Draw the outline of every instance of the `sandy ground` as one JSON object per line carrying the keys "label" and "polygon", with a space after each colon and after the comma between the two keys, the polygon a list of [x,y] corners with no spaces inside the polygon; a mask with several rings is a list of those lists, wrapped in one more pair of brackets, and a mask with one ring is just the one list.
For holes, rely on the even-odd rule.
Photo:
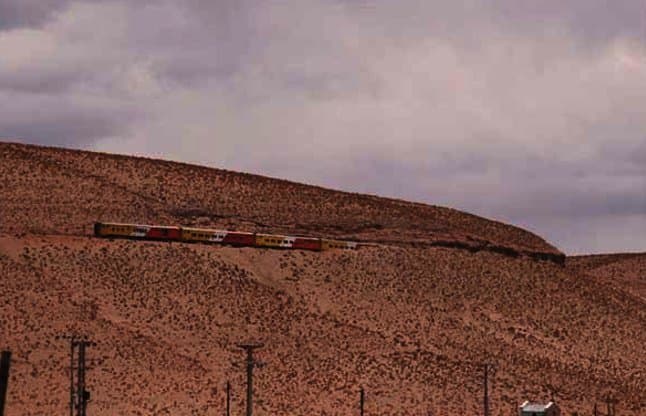
{"label": "sandy ground", "polygon": [[[523,399],[548,400],[553,393],[566,413],[590,414],[593,404],[609,394],[618,398],[618,415],[646,414],[646,301],[643,296],[644,255],[609,259],[576,257],[564,265],[486,250],[477,251],[404,244],[412,236],[423,242],[450,238],[479,240],[521,251],[558,254],[557,250],[529,232],[448,209],[341,193],[252,176],[156,161],[23,146],[0,146],[0,199],[0,233],[0,348],[11,348],[15,358],[9,388],[8,415],[52,415],[67,411],[67,344],[54,338],[59,334],[74,331],[86,333],[99,343],[89,353],[94,362],[87,379],[93,398],[88,411],[94,415],[200,415],[224,413],[224,385],[229,379],[233,386],[233,415],[244,413],[244,369],[236,341],[257,340],[267,344],[257,355],[267,365],[256,372],[257,415],[357,414],[358,388],[365,386],[367,415],[459,415],[480,413],[482,362],[494,363],[491,392],[493,415],[511,415]],[[290,230],[393,241],[386,245],[349,252],[309,252],[96,239],[89,236],[91,222],[95,219],[174,223],[185,221],[272,230]],[[211,195],[206,184],[188,191],[182,177],[199,184],[203,175],[219,193]],[[369,230],[350,223],[333,224],[344,214],[374,226]],[[206,212],[173,212],[187,198]],[[329,202],[318,209],[309,199]],[[281,205],[281,196],[292,204]]]}

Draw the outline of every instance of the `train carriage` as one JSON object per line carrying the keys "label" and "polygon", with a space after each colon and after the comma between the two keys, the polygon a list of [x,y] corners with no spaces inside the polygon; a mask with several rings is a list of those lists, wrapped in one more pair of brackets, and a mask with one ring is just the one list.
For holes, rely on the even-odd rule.
{"label": "train carriage", "polygon": [[228,231],[222,241],[223,244],[227,244],[243,246],[255,246],[255,233],[240,232],[236,232]]}
{"label": "train carriage", "polygon": [[260,234],[256,234],[256,238],[255,242],[256,246],[262,247],[281,248],[293,248],[294,241],[296,240],[296,237],[284,236],[280,235]]}
{"label": "train carriage", "polygon": [[321,249],[324,250],[342,249],[347,250],[352,250],[357,248],[357,242],[342,241],[338,240],[322,239],[321,244]]}
{"label": "train carriage", "polygon": [[94,232],[96,236],[103,237],[119,237],[143,239],[166,240],[180,240],[180,227],[164,226],[158,226],[116,223],[100,223],[96,222],[94,226]]}
{"label": "train carriage", "polygon": [[189,242],[217,243],[223,243],[226,237],[229,232],[222,230],[215,230],[195,228],[182,227],[182,240]]}
{"label": "train carriage", "polygon": [[296,237],[292,245],[292,248],[297,249],[319,251],[322,249],[321,238]]}
{"label": "train carriage", "polygon": [[182,227],[182,240],[189,242],[215,243],[245,246],[255,246],[255,237],[253,233],[239,232],[220,230],[202,229],[198,228]]}
{"label": "train carriage", "polygon": [[100,223],[98,222],[94,224],[94,232],[95,236],[102,237],[127,237],[131,238],[136,237],[143,237],[146,231],[139,230],[137,225],[132,224],[112,223]]}
{"label": "train carriage", "polygon": [[148,231],[146,234],[145,238],[149,239],[162,240],[181,240],[181,227],[165,226],[148,226]]}

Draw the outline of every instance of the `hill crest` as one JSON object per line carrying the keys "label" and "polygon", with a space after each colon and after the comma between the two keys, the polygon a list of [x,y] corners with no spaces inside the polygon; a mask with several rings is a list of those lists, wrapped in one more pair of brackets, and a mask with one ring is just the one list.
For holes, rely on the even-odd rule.
{"label": "hill crest", "polygon": [[[0,195],[6,203],[0,210],[4,220],[0,225],[0,232],[15,234],[24,233],[87,235],[90,224],[97,220],[134,223],[194,225],[251,231],[336,237],[365,242],[410,246],[441,246],[475,251],[486,250],[514,256],[522,255],[563,263],[565,255],[540,237],[520,228],[449,208],[375,196],[340,191],[257,175],[156,159],[11,143],[0,143],[0,158],[4,167],[0,172],[3,185]],[[21,212],[29,205],[29,212]]]}

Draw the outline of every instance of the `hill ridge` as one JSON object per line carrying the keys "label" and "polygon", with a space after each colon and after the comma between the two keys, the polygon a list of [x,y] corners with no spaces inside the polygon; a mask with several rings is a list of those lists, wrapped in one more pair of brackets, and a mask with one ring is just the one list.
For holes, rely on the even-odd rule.
{"label": "hill ridge", "polygon": [[[359,241],[389,244],[440,246],[478,251],[490,250],[514,256],[523,256],[562,263],[565,256],[539,236],[515,226],[445,207],[344,191],[338,191],[315,185],[310,185],[259,175],[158,159],[13,143],[0,143],[0,153],[6,159],[17,153],[26,163],[39,163],[52,168],[58,168],[61,175],[76,175],[79,179],[100,184],[138,199],[138,205],[149,213],[141,217],[183,225],[192,225],[198,221],[207,224],[229,223],[233,225],[241,224],[259,231],[310,233],[314,235],[349,238]],[[278,188],[263,199],[280,200],[285,193],[303,193],[314,195],[325,204],[331,205],[332,209],[349,211],[347,216],[337,215],[343,223],[323,222],[311,217],[299,219],[298,212],[288,217],[263,218],[258,212],[271,210],[271,200],[255,211],[242,212],[238,209],[256,198],[253,194],[238,198],[226,212],[217,209],[217,204],[188,198],[171,201],[165,199],[163,191],[154,196],[152,188],[165,186],[163,179],[151,186],[133,187],[128,181],[118,180],[102,171],[91,171],[93,167],[86,159],[110,164],[109,160],[116,160],[116,166],[139,163],[152,165],[169,172],[185,169],[226,182],[241,182],[248,188],[253,188],[249,183],[260,182],[254,190],[262,194],[262,187]],[[386,205],[396,213],[416,211],[409,217],[418,223],[402,229],[384,212],[374,211],[371,218],[362,218],[363,211],[378,205]],[[122,222],[135,222],[132,215],[106,217],[104,212],[95,212],[95,220]],[[63,234],[86,235],[88,218],[85,229]],[[139,180],[146,179],[145,173],[141,173]],[[288,195],[298,202],[298,196]],[[484,226],[483,232],[477,230]]]}

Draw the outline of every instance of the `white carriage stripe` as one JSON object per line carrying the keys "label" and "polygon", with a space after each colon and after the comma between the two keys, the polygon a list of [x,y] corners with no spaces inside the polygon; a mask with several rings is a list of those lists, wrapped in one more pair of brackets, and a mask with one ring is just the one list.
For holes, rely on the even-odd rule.
{"label": "white carriage stripe", "polygon": [[223,242],[228,233],[226,232],[215,232],[209,236],[208,240],[214,242]]}

